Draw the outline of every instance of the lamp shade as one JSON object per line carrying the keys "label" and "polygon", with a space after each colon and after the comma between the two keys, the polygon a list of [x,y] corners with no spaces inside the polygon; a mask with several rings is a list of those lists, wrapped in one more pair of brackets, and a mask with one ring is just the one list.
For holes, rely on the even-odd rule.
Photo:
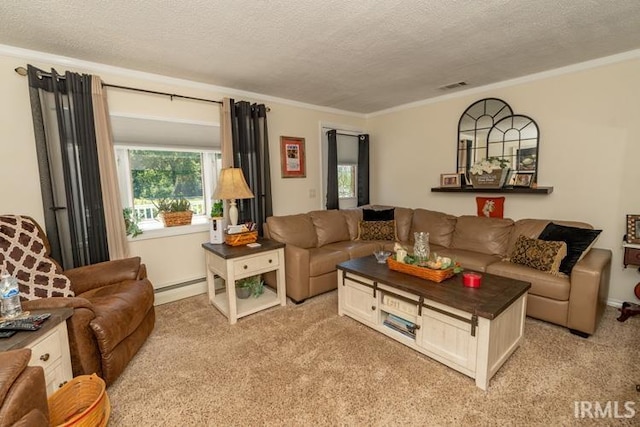
{"label": "lamp shade", "polygon": [[244,199],[253,198],[254,195],[247,185],[241,169],[239,168],[225,168],[221,170],[221,172],[212,198],[220,200],[227,199]]}

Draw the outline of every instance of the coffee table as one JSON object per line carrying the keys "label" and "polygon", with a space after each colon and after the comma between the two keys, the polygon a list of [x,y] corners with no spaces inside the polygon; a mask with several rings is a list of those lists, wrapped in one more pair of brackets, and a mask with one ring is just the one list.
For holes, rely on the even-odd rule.
{"label": "coffee table", "polygon": [[484,273],[481,288],[468,288],[463,285],[461,273],[439,284],[389,269],[386,264],[379,264],[372,255],[337,264],[338,284],[339,314],[348,316],[472,378],[480,389],[487,390],[490,379],[517,348],[523,340],[527,293],[530,283]]}

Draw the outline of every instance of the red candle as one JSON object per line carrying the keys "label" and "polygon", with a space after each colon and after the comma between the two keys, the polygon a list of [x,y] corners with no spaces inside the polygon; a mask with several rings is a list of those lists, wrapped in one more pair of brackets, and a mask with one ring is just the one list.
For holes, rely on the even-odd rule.
{"label": "red candle", "polygon": [[472,272],[466,272],[464,273],[463,274],[463,282],[464,286],[473,288],[477,288],[480,287],[482,279],[482,275],[478,273]]}

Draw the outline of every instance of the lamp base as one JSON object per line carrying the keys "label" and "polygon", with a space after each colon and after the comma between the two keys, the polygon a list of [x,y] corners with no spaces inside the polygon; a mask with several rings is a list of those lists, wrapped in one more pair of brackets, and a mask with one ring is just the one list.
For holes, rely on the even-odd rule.
{"label": "lamp base", "polygon": [[229,210],[229,214],[230,224],[234,226],[238,224],[238,211],[235,199],[231,199],[230,202]]}

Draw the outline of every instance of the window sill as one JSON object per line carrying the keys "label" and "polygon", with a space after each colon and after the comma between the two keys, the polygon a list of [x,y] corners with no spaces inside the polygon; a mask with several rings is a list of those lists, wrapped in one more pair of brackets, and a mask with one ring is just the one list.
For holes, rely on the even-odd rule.
{"label": "window sill", "polygon": [[191,225],[168,227],[164,227],[161,222],[146,224],[142,234],[135,237],[128,236],[128,241],[131,242],[150,239],[163,238],[174,236],[200,233],[209,231],[209,224],[207,218],[203,217],[199,218],[194,217]]}

